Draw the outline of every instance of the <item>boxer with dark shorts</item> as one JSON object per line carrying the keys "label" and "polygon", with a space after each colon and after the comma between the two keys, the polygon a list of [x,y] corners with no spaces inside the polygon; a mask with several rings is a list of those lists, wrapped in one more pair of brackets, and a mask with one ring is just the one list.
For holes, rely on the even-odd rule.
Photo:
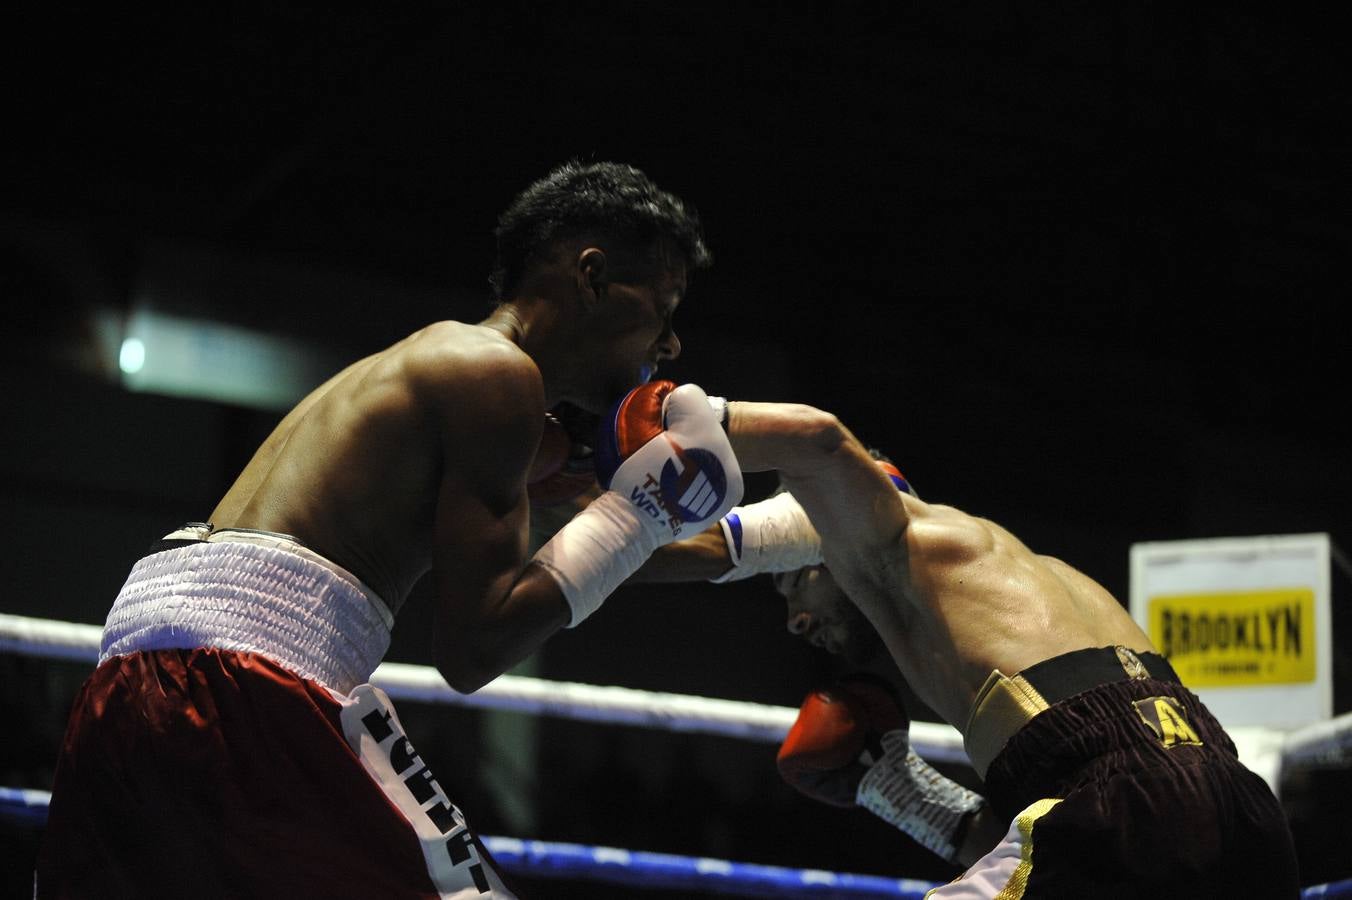
{"label": "boxer with dark shorts", "polygon": [[[1116,598],[1091,578],[1059,559],[1035,553],[997,523],[918,498],[900,473],[876,459],[834,415],[800,404],[729,402],[728,431],[743,471],[777,470],[785,493],[732,510],[719,528],[662,549],[635,578],[723,581],[770,571],[789,604],[788,630],[830,650],[851,655],[880,638],[891,663],[921,700],[958,730],[990,796],[986,800],[938,776],[908,748],[908,721],[896,701],[866,681],[848,680],[810,694],[779,752],[780,771],[798,789],[828,803],[863,806],[967,871],[929,894],[933,898],[1298,897],[1293,838],[1272,789],[1242,765],[1224,729],[1184,686]],[[998,841],[979,822],[990,809],[1009,828]]]}

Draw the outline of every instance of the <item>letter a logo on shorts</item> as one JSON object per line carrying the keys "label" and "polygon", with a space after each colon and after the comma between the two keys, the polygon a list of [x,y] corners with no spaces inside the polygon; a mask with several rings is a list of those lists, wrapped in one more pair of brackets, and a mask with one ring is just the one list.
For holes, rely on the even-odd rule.
{"label": "letter a logo on shorts", "polygon": [[727,477],[722,465],[714,454],[700,449],[684,449],[667,438],[677,458],[665,462],[659,477],[663,499],[668,508],[677,511],[683,522],[701,523],[721,504],[727,492]]}
{"label": "letter a logo on shorts", "polygon": [[1158,738],[1165,750],[1180,745],[1190,745],[1201,746],[1203,742],[1188,722],[1184,710],[1174,697],[1158,696],[1133,701],[1133,705],[1142,720]]}

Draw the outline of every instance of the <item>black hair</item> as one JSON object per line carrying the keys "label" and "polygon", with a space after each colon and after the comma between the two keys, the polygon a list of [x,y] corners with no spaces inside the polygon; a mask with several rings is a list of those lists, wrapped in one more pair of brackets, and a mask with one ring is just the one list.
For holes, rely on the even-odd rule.
{"label": "black hair", "polygon": [[495,233],[497,240],[497,259],[489,280],[498,302],[510,298],[531,259],[547,252],[559,240],[593,233],[639,249],[651,248],[661,239],[668,239],[681,251],[690,270],[707,268],[712,262],[697,213],[675,196],[658,188],[643,172],[632,166],[608,162],[586,163],[574,159],[559,166],[521,192],[500,215]]}

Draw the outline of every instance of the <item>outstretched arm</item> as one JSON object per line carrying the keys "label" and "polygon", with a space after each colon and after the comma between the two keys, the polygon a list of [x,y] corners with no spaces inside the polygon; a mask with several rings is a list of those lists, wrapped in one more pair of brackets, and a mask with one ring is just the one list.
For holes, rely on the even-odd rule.
{"label": "outstretched arm", "polygon": [[[817,532],[821,533],[834,569],[845,568],[861,572],[857,579],[878,571],[880,561],[895,559],[908,518],[895,486],[858,441],[833,414],[802,404],[735,402],[729,404],[728,434],[742,471],[777,470],[792,497],[752,504],[753,515],[744,515],[748,545],[754,542],[750,530],[765,520],[774,539],[785,542],[785,547],[772,549],[787,562],[753,571],[780,571],[821,562],[822,547],[817,546]],[[630,579],[631,583],[712,580],[728,575],[734,564],[724,530],[716,525],[688,539],[659,548]],[[586,500],[574,507],[565,504],[547,511],[565,522]]]}
{"label": "outstretched arm", "polygon": [[744,471],[777,469],[785,487],[803,507],[821,539],[824,561],[857,603],[867,594],[883,597],[894,591],[904,558],[903,541],[908,522],[907,508],[896,488],[853,434],[832,414],[812,407],[798,404],[735,402],[729,404],[728,432]]}
{"label": "outstretched arm", "polygon": [[896,557],[881,548],[896,547],[905,526],[905,506],[873,501],[875,491],[895,493],[897,487],[881,472],[869,453],[832,414],[800,404],[734,402],[729,405],[728,433],[743,471],[777,470],[788,493],[733,510],[719,525],[689,539],[663,547],[630,579],[634,582],[733,580],[765,572],[789,571],[823,562],[823,547],[818,532],[830,533],[837,566],[877,568],[878,557]]}

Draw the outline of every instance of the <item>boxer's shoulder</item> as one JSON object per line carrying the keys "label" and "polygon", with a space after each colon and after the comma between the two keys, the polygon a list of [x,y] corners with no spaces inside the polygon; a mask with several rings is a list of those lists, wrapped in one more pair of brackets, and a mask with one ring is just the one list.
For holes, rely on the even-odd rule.
{"label": "boxer's shoulder", "polygon": [[391,364],[418,390],[441,405],[449,402],[456,406],[473,406],[489,397],[512,406],[528,407],[532,416],[537,417],[543,412],[544,392],[542,376],[536,364],[526,352],[499,332],[486,327],[453,321],[443,321],[425,327],[388,351]]}
{"label": "boxer's shoulder", "polygon": [[497,330],[480,325],[447,320],[429,324],[390,349],[402,356],[408,363],[440,366],[459,363],[478,366],[485,365],[535,369],[534,365],[527,353]]}
{"label": "boxer's shoulder", "polygon": [[908,520],[907,541],[911,554],[917,554],[931,563],[964,563],[993,554],[1001,545],[1002,530],[986,519],[970,515],[954,507],[940,504],[929,504],[907,497]]}

